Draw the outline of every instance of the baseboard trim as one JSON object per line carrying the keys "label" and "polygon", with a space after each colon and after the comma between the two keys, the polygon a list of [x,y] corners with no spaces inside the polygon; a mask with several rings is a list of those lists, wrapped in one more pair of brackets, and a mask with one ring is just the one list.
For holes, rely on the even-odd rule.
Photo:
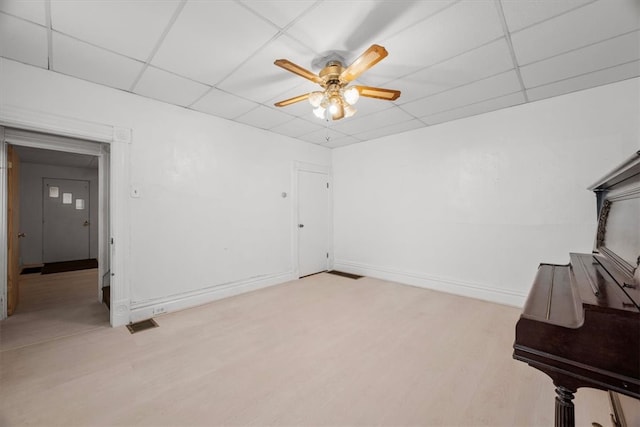
{"label": "baseboard trim", "polygon": [[528,295],[520,293],[492,287],[482,284],[435,276],[414,272],[398,270],[393,268],[376,266],[343,260],[335,260],[334,269],[345,272],[387,280],[409,285],[453,294],[487,301],[522,308]]}
{"label": "baseboard trim", "polygon": [[243,280],[217,285],[194,291],[173,295],[166,297],[134,302],[131,303],[130,322],[135,322],[148,319],[163,314],[194,307],[212,302],[217,300],[276,285],[297,279],[293,271],[259,276]]}

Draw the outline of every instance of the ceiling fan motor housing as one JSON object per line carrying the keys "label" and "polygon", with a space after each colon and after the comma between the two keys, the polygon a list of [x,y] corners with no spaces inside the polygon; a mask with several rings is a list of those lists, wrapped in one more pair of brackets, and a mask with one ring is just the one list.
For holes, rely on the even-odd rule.
{"label": "ceiling fan motor housing", "polygon": [[337,85],[342,86],[347,83],[341,83],[339,78],[344,69],[345,69],[340,61],[329,61],[324,68],[320,71],[319,75],[323,81],[322,87],[327,88],[332,85]]}

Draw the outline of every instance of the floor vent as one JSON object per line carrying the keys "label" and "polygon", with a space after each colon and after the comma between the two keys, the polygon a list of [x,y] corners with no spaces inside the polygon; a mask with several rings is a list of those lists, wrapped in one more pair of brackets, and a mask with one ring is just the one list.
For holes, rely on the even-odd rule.
{"label": "floor vent", "polygon": [[332,270],[327,272],[330,274],[332,274],[336,275],[353,279],[359,279],[365,277],[363,276],[357,275],[349,273],[338,271]]}
{"label": "floor vent", "polygon": [[149,329],[154,328],[160,326],[152,319],[148,319],[141,321],[137,322],[128,324],[127,327],[128,329],[131,333],[132,334]]}

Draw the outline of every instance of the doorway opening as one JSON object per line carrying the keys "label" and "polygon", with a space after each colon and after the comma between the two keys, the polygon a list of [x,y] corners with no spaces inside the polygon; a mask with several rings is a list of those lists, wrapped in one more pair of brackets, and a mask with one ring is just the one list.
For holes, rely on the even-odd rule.
{"label": "doorway opening", "polygon": [[[109,310],[102,304],[110,296],[109,199],[109,145],[102,143],[6,128],[2,149],[14,157],[9,159],[7,184],[11,184],[11,170],[14,164],[19,164],[18,183],[7,187],[7,218],[16,217],[8,223],[8,242],[13,242],[13,252],[18,254],[7,262],[7,315],[11,316],[2,324],[3,348],[7,339],[23,345],[24,338],[11,336],[11,324],[29,322],[36,336],[46,339],[98,326],[109,326]],[[68,325],[74,330],[64,331]]]}

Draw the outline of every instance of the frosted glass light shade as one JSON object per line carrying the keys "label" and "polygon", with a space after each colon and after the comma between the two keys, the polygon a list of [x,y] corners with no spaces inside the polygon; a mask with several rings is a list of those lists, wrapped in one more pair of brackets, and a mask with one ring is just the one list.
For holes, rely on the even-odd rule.
{"label": "frosted glass light shade", "polygon": [[325,108],[319,106],[313,109],[313,111],[314,115],[319,118],[322,119],[326,118],[325,117]]}
{"label": "frosted glass light shade", "polygon": [[308,99],[311,105],[315,108],[319,107],[323,99],[324,95],[322,92],[315,91],[310,94]]}
{"label": "frosted glass light shade", "polygon": [[352,86],[353,87],[347,88],[344,92],[344,98],[346,102],[350,105],[353,105],[358,101],[359,97],[359,92],[357,88]]}
{"label": "frosted glass light shade", "polygon": [[352,117],[357,111],[358,110],[354,107],[350,105],[346,105],[344,108],[344,112],[345,118]]}

